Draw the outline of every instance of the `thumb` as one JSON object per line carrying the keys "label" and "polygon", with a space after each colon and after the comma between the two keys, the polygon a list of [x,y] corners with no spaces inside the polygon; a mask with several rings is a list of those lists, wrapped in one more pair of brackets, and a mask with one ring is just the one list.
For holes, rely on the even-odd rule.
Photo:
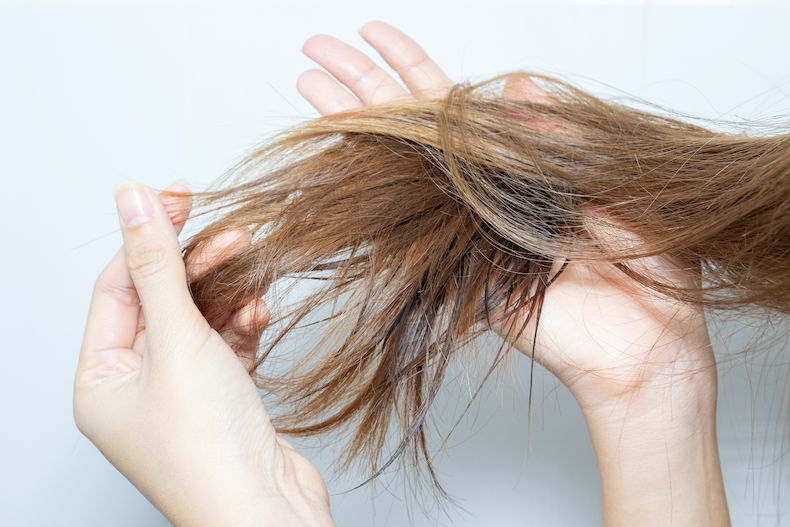
{"label": "thumb", "polygon": [[193,301],[187,286],[185,268],[178,239],[168,214],[154,192],[142,185],[132,182],[122,182],[115,187],[114,194],[119,215],[127,265],[145,316],[146,326],[146,337],[150,347],[157,348],[157,344],[164,345],[165,350],[172,347],[166,344],[174,344],[195,333],[198,324],[207,325]]}

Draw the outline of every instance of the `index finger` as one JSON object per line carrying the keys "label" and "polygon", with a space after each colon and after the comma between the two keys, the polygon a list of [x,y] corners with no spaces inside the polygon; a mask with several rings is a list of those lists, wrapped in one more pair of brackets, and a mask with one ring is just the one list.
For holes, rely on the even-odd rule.
{"label": "index finger", "polygon": [[353,47],[327,35],[317,35],[310,38],[303,46],[303,53],[321,65],[339,81],[350,89],[364,105],[374,105],[406,98],[409,95],[407,91],[366,55]]}
{"label": "index finger", "polygon": [[393,70],[398,74],[413,96],[419,99],[443,98],[453,85],[452,81],[414,40],[388,24],[378,21],[374,21],[366,24],[360,31],[361,36],[376,50]]}

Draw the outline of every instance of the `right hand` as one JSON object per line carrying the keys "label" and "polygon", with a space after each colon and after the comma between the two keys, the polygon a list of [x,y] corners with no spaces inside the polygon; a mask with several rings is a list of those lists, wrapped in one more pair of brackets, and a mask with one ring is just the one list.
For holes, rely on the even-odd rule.
{"label": "right hand", "polygon": [[[715,381],[714,363],[702,309],[656,297],[608,263],[571,263],[547,291],[543,307],[534,358],[553,373],[576,395],[583,407],[600,405],[620,401],[653,385],[665,387],[669,376],[699,373]],[[299,77],[297,86],[301,94],[323,115],[379,104],[443,97],[454,84],[415,41],[383,22],[369,22],[360,31],[362,37],[377,50],[405,84],[405,89],[361,52],[332,37],[320,35],[309,38],[302,51],[326,69],[335,79],[320,70],[308,70]],[[502,97],[550,104],[551,100],[527,75],[512,77],[504,88]],[[678,268],[670,258],[658,257],[648,263],[652,270],[680,284],[693,284],[694,275]],[[517,340],[516,348],[529,356],[533,356],[532,341],[534,327]],[[600,228],[597,236],[616,245],[619,237],[631,235]],[[500,319],[493,329],[503,337],[507,337],[507,323]],[[523,318],[528,313],[519,313],[516,318]]]}
{"label": "right hand", "polygon": [[[584,413],[601,469],[605,525],[663,525],[675,518],[680,524],[729,525],[716,443],[715,419],[717,375],[703,310],[653,294],[607,262],[570,262],[546,293],[536,334],[533,321],[514,346],[547,368],[573,393]],[[359,31],[400,77],[406,89],[359,51],[331,37],[320,35],[309,39],[302,50],[337,79],[315,69],[304,73],[296,84],[301,94],[323,115],[376,104],[443,97],[453,84],[416,42],[385,23],[372,21]],[[678,266],[670,256],[660,256],[635,263],[678,285],[693,285],[697,275]],[[551,98],[526,75],[512,76],[503,89],[504,98],[551,104]],[[633,236],[609,226],[595,229],[599,241],[616,245]],[[509,321],[494,317],[493,329],[504,338],[508,338]],[[517,328],[528,312],[515,313]]]}

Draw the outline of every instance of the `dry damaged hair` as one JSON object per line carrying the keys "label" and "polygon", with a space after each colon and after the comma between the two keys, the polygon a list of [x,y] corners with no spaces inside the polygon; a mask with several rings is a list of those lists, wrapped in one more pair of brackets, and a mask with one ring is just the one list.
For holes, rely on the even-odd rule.
{"label": "dry damaged hair", "polygon": [[[312,278],[317,285],[310,294],[275,318],[281,329],[265,337],[250,372],[267,391],[276,393],[284,409],[274,423],[280,432],[302,436],[344,430],[351,436],[345,451],[345,465],[360,458],[376,476],[404,452],[436,482],[426,441],[426,416],[456,352],[492,326],[494,311],[504,321],[516,313],[529,313],[518,331],[539,314],[543,297],[556,273],[555,262],[608,261],[654,292],[714,308],[761,307],[790,313],[790,135],[783,133],[721,133],[655,112],[604,101],[556,79],[531,74],[545,94],[531,100],[504,99],[501,85],[514,76],[504,76],[476,85],[457,85],[442,99],[364,108],[308,121],[278,135],[240,162],[210,191],[194,195],[200,211],[212,211],[214,219],[185,245],[185,257],[193,256],[219,235],[235,229],[251,229],[253,244],[189,283],[195,300],[208,321],[218,329],[246,302],[263,296],[275,282],[285,278]],[[306,350],[291,372],[266,375],[262,366],[277,344],[324,305],[333,306],[321,356]],[[698,276],[697,286],[673,286],[631,264],[635,259],[667,253]],[[595,225],[603,219],[640,238],[639,244],[604,244]],[[489,375],[513,344],[495,356]],[[250,332],[256,345],[262,328]],[[395,436],[396,448],[386,448]]]}

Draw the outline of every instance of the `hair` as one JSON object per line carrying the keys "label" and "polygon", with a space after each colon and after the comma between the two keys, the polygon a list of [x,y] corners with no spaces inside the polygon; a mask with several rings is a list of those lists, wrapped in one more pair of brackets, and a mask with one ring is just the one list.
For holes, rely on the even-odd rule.
{"label": "hair", "polygon": [[[274,421],[279,433],[301,436],[344,430],[352,435],[344,453],[344,466],[364,459],[374,478],[403,454],[423,468],[438,487],[426,438],[426,416],[456,354],[497,322],[509,321],[511,334],[521,334],[531,318],[536,323],[546,290],[567,262],[607,261],[654,292],[715,309],[733,309],[755,306],[790,313],[790,135],[769,130],[770,134],[725,133],[619,103],[604,101],[557,79],[529,74],[546,94],[528,101],[503,98],[502,84],[523,74],[512,74],[474,85],[456,85],[445,98],[358,109],[305,122],[277,135],[240,162],[208,192],[194,194],[199,211],[214,213],[213,220],[187,242],[183,252],[188,259],[221,234],[241,228],[252,231],[252,244],[189,283],[195,303],[216,329],[251,299],[262,298],[274,283],[286,278],[310,278],[318,284],[311,293],[273,319],[281,328],[265,337],[249,373],[286,408]],[[288,334],[305,325],[320,306],[332,306],[321,354],[306,351],[290,372],[266,376],[261,366]],[[700,278],[693,284],[675,285],[634,264],[637,259],[668,254]],[[607,225],[639,236],[635,243],[613,244],[603,233]],[[510,339],[498,351],[486,376],[490,375],[514,345]],[[250,334],[257,345],[263,326]],[[385,448],[393,436],[398,442],[394,449]],[[515,325],[515,313],[529,314]]]}

